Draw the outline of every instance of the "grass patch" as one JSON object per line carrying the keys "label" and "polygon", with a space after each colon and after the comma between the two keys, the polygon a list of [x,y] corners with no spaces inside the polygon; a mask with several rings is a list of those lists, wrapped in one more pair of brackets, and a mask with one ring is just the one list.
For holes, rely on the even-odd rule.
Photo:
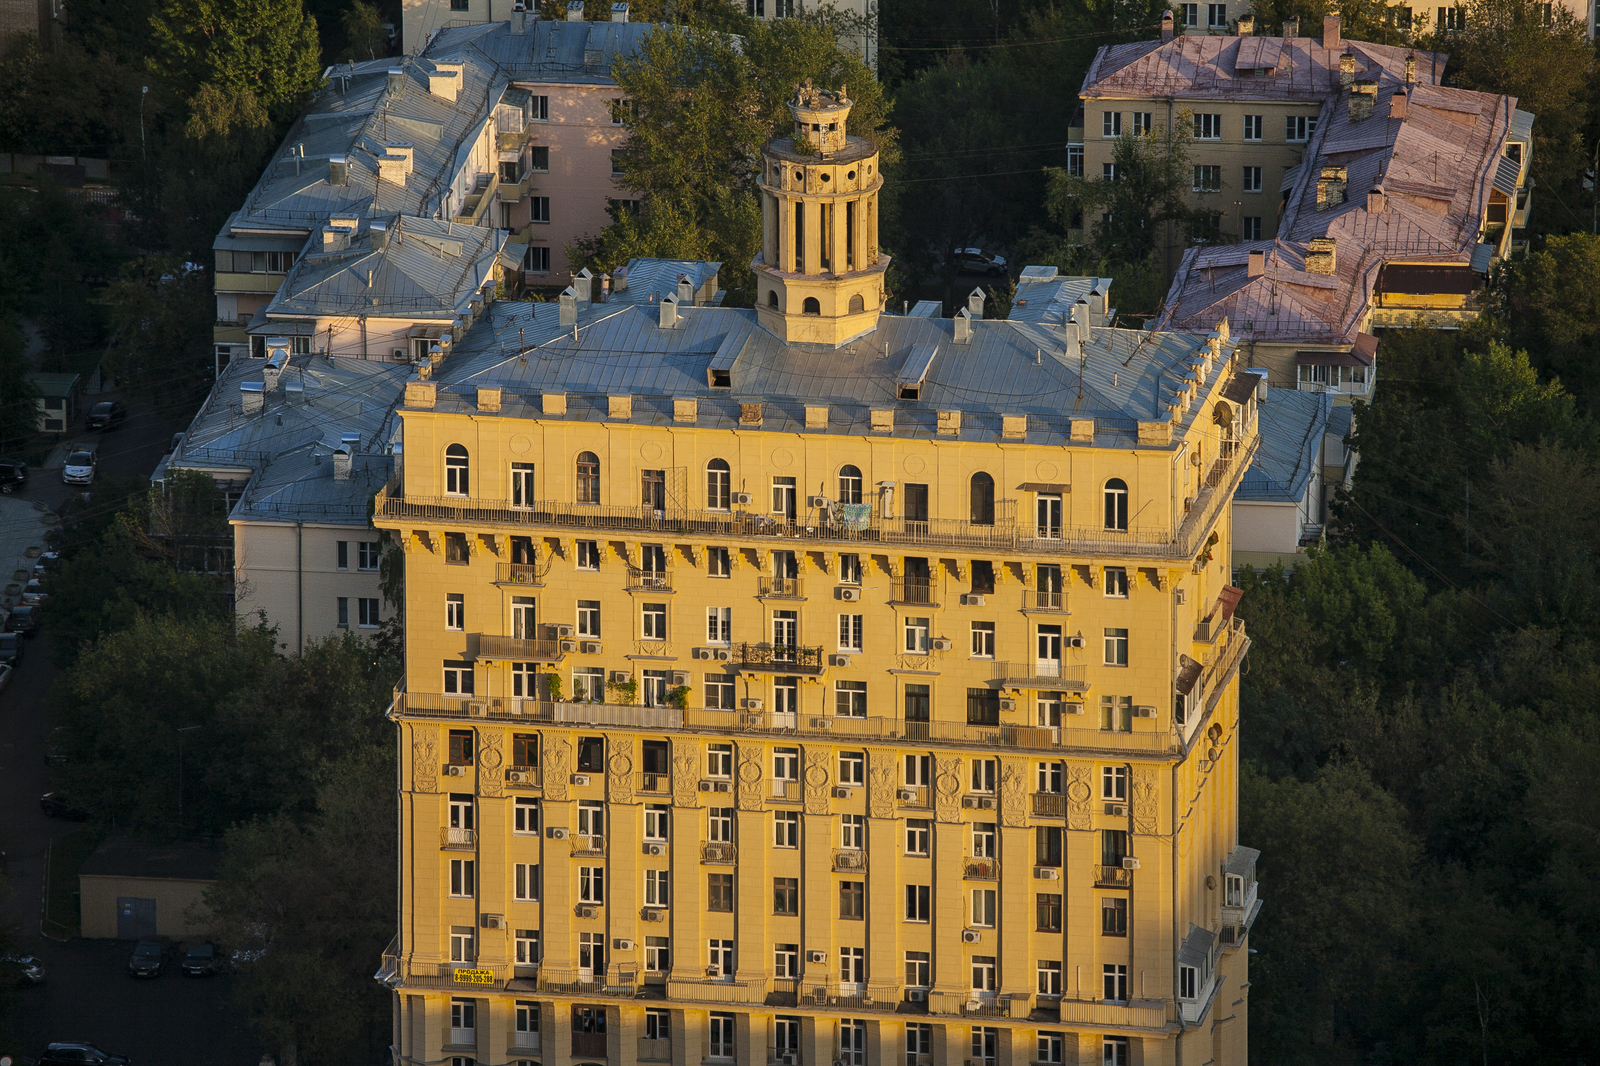
{"label": "grass patch", "polygon": [[52,839],[49,852],[48,877],[45,894],[45,913],[42,920],[43,930],[49,936],[76,937],[80,935],[79,869],[104,839],[105,830],[99,827],[85,826]]}

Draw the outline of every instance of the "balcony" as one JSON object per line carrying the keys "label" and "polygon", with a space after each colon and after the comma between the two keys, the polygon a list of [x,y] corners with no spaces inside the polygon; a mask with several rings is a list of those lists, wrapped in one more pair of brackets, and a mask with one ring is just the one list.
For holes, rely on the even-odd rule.
{"label": "balcony", "polygon": [[669,1000],[680,1001],[737,1004],[752,1006],[762,1005],[766,997],[766,980],[740,980],[733,977],[710,976],[702,979],[681,979],[668,977],[665,994]]}
{"label": "balcony", "polygon": [[891,581],[891,594],[889,602],[896,605],[940,607],[934,598],[934,589],[930,580],[926,578],[904,578]]}
{"label": "balcony", "polygon": [[1032,812],[1035,816],[1057,818],[1066,817],[1066,800],[1064,795],[1057,793],[1045,793],[1035,792],[1032,796]]}
{"label": "balcony", "polygon": [[993,881],[999,878],[1000,865],[997,859],[989,858],[967,858],[964,863],[964,880],[984,880]]}
{"label": "balcony", "polygon": [[929,808],[931,804],[930,789],[926,786],[901,786],[897,791],[897,798],[900,805],[904,807],[921,808]]}
{"label": "balcony", "polygon": [[863,983],[843,983],[834,978],[805,978],[799,982],[798,1006],[851,1010],[896,1011],[901,1003],[901,988],[898,984],[878,982]]}
{"label": "balcony", "polygon": [[638,781],[636,791],[647,794],[670,794],[672,788],[670,775],[663,772],[646,772],[638,775]]}
{"label": "balcony", "polygon": [[647,570],[628,565],[625,589],[629,591],[672,592],[673,588],[670,568],[663,570]]}
{"label": "balcony", "polygon": [[451,827],[440,827],[440,846],[442,850],[473,850],[476,846],[474,829]]}
{"label": "balcony", "polygon": [[573,835],[570,841],[570,855],[575,858],[597,858],[604,857],[606,850],[604,837],[592,835]]}
{"label": "balcony", "polygon": [[773,779],[770,797],[772,801],[789,802],[800,802],[803,798],[803,789],[800,781],[792,779]]}
{"label": "balcony", "polygon": [[834,849],[832,853],[832,868],[834,872],[852,872],[865,871],[868,867],[867,852],[857,849]]}
{"label": "balcony", "polygon": [[825,663],[823,647],[818,646],[813,647],[762,643],[742,643],[733,645],[731,664],[735,669],[803,674],[821,674]]}
{"label": "balcony", "polygon": [[758,588],[758,597],[774,599],[804,599],[802,579],[769,577],[764,576],[759,579]]}
{"label": "balcony", "polygon": [[1220,919],[1219,942],[1225,947],[1236,947],[1244,942],[1261,907],[1261,902],[1258,895],[1258,884],[1252,881],[1240,906],[1223,905],[1220,910]]}
{"label": "balcony", "polygon": [[1023,993],[1014,995],[993,994],[967,1000],[961,1007],[961,1014],[970,1017],[1008,1018],[1015,1016],[1024,1016],[1027,1011],[1013,1012],[1013,998],[1026,1002],[1030,994]]}
{"label": "balcony", "polygon": [[1132,871],[1120,866],[1101,865],[1095,868],[1095,886],[1102,888],[1126,888],[1131,887]]}
{"label": "balcony", "polygon": [[1022,594],[1022,610],[1031,613],[1051,613],[1068,614],[1068,593],[1061,591],[1025,590]]}
{"label": "balcony", "polygon": [[467,657],[477,660],[531,661],[556,663],[562,661],[567,654],[575,654],[577,650],[576,640],[531,639],[483,634],[467,634]]}
{"label": "balcony", "polygon": [[541,563],[496,563],[496,584],[519,585],[529,587],[542,587],[550,566],[549,561]]}
{"label": "balcony", "polygon": [[529,766],[508,766],[505,771],[505,778],[507,786],[514,789],[538,789],[542,787],[542,774],[540,768]]}
{"label": "balcony", "polygon": [[1069,665],[1057,660],[1037,660],[1030,662],[996,662],[992,664],[991,681],[998,681],[1002,687],[1041,690],[1059,690],[1084,691],[1089,689],[1086,665]]}
{"label": "balcony", "polygon": [[730,842],[701,842],[701,864],[734,865],[737,860],[737,846]]}

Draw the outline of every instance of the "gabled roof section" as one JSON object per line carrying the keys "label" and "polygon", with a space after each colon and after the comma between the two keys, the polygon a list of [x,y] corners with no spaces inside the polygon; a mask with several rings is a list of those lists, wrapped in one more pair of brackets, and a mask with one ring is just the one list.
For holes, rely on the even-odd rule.
{"label": "gabled roof section", "polygon": [[1303,501],[1312,476],[1319,461],[1323,437],[1328,431],[1333,408],[1331,395],[1282,389],[1272,389],[1268,401],[1258,406],[1258,428],[1260,443],[1256,456],[1235,493],[1235,501],[1298,503]]}
{"label": "gabled roof section", "polygon": [[525,31],[517,34],[511,21],[442,29],[433,36],[423,53],[426,58],[491,66],[506,80],[532,85],[551,83],[613,85],[612,67],[618,56],[631,56],[657,27],[652,23],[576,22],[539,20],[525,22]]}

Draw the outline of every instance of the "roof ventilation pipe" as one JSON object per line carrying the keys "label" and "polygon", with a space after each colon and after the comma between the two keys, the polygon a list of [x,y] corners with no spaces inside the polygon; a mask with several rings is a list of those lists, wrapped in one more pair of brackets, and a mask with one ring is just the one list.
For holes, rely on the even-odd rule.
{"label": "roof ventilation pipe", "polygon": [[576,326],[577,321],[577,309],[578,293],[570,286],[559,295],[559,325],[564,328]]}
{"label": "roof ventilation pipe", "polygon": [[246,414],[250,414],[262,411],[265,397],[265,386],[263,382],[244,382],[240,384],[242,412]]}
{"label": "roof ventilation pipe", "polygon": [[985,297],[980,288],[975,288],[969,295],[967,301],[967,308],[973,320],[983,320]]}
{"label": "roof ventilation pipe", "polygon": [[1078,339],[1081,346],[1086,350],[1091,341],[1090,306],[1087,300],[1079,298],[1072,307],[1072,319],[1077,323]]}
{"label": "roof ventilation pipe", "polygon": [[663,297],[659,305],[659,327],[665,329],[676,328],[678,317],[678,302],[675,296],[670,294]]}
{"label": "roof ventilation pipe", "polygon": [[969,344],[971,339],[971,316],[967,308],[962,308],[953,317],[954,341],[959,344]]}

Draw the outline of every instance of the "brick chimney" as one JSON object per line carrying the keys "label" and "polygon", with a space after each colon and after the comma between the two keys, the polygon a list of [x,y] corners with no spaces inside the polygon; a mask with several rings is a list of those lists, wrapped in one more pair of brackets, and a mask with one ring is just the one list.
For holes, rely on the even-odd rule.
{"label": "brick chimney", "polygon": [[1329,15],[1324,17],[1323,24],[1323,47],[1329,50],[1337,50],[1342,46],[1341,33],[1341,21],[1339,15]]}
{"label": "brick chimney", "polygon": [[566,21],[571,22],[584,21],[584,0],[569,0],[566,9]]}
{"label": "brick chimney", "polygon": [[1241,14],[1237,20],[1237,35],[1241,37],[1248,37],[1253,35],[1254,25],[1254,21],[1253,14]]}
{"label": "brick chimney", "polygon": [[1255,278],[1262,277],[1265,272],[1265,250],[1251,250],[1248,254],[1247,278]]}
{"label": "brick chimney", "polygon": [[1298,16],[1291,16],[1284,19],[1282,36],[1287,39],[1298,37],[1300,21]]}
{"label": "brick chimney", "polygon": [[1375,80],[1363,80],[1351,85],[1347,108],[1349,123],[1356,123],[1371,117],[1375,104],[1378,85]]}
{"label": "brick chimney", "polygon": [[1311,239],[1305,258],[1305,268],[1308,273],[1331,276],[1336,272],[1336,239],[1325,237]]}
{"label": "brick chimney", "polygon": [[1164,42],[1172,40],[1174,35],[1174,26],[1173,13],[1169,10],[1163,13],[1161,24],[1161,40]]}
{"label": "brick chimney", "polygon": [[610,20],[615,23],[628,23],[630,20],[630,4],[623,2],[620,2],[611,4],[610,11]]}
{"label": "brick chimney", "polygon": [[1378,185],[1369,191],[1367,199],[1367,210],[1369,214],[1382,214],[1386,206],[1386,197],[1382,186]]}
{"label": "brick chimney", "polygon": [[1339,77],[1341,89],[1349,89],[1355,82],[1355,58],[1353,53],[1346,52],[1340,55],[1339,68]]}
{"label": "brick chimney", "polygon": [[1389,118],[1397,120],[1404,120],[1408,113],[1408,96],[1402,91],[1397,91],[1392,94],[1390,101]]}
{"label": "brick chimney", "polygon": [[1317,211],[1325,211],[1341,205],[1346,202],[1348,173],[1347,168],[1341,165],[1326,164],[1321,166],[1317,183]]}
{"label": "brick chimney", "polygon": [[1405,73],[1405,82],[1408,86],[1416,83],[1416,72],[1417,64],[1416,57],[1414,52],[1408,52],[1405,58],[1404,75]]}

